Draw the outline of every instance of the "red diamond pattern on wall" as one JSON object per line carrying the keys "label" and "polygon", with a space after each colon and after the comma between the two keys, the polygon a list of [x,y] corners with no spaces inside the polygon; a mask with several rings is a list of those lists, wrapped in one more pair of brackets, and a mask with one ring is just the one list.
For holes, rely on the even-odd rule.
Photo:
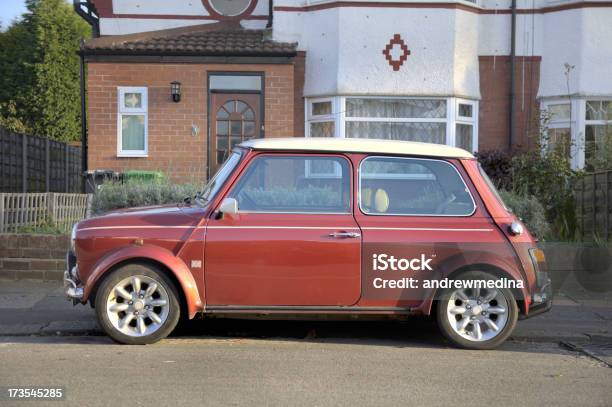
{"label": "red diamond pattern on wall", "polygon": [[[403,64],[411,53],[404,41],[399,34],[394,34],[393,38],[390,41],[385,47],[382,52],[388,62],[390,66],[392,66],[394,71],[398,71]],[[401,54],[398,59],[394,59],[391,53],[392,50],[395,45],[399,46],[401,50]]]}

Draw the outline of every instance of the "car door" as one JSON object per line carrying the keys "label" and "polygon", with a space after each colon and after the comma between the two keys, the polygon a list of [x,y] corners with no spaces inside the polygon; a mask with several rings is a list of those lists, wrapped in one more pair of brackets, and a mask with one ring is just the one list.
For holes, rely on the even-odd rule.
{"label": "car door", "polygon": [[356,218],[362,230],[363,238],[362,286],[363,290],[361,305],[371,304],[416,307],[433,291],[425,287],[425,281],[439,280],[453,270],[449,268],[451,264],[465,264],[461,259],[471,253],[482,251],[487,241],[496,242],[496,229],[491,220],[477,205],[477,195],[464,179],[465,175],[459,163],[449,160],[426,158],[396,157],[383,157],[369,156],[360,161],[358,174],[359,196],[357,201]]}
{"label": "car door", "polygon": [[360,293],[361,234],[352,213],[352,169],[350,161],[341,155],[259,154],[252,159],[225,197],[237,199],[238,211],[235,215],[218,217],[218,210],[208,221],[205,254],[205,274],[207,306],[331,306],[352,305],[358,301]]}

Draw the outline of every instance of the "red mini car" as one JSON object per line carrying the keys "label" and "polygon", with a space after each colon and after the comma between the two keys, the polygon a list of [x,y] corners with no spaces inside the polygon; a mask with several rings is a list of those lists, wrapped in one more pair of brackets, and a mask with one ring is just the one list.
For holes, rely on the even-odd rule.
{"label": "red mini car", "polygon": [[442,333],[455,345],[475,349],[492,349],[509,337],[519,317],[529,317],[551,309],[551,289],[543,254],[518,218],[508,210],[474,157],[466,151],[442,145],[382,140],[293,138],[251,140],[238,145],[202,192],[184,204],[123,210],[81,221],[74,227],[65,280],[65,294],[76,302],[93,304],[101,327],[118,343],[148,344],[170,335],[182,315],[192,318],[198,313],[242,317],[358,317],[403,318],[411,314],[431,314],[436,318]]}

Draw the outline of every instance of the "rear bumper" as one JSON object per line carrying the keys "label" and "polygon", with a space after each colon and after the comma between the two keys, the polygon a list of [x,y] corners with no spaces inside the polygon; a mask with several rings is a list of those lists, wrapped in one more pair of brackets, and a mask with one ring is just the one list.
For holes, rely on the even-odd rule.
{"label": "rear bumper", "polygon": [[547,273],[538,273],[546,276],[538,276],[538,286],[535,293],[532,296],[532,300],[528,314],[523,318],[530,318],[541,314],[549,311],[552,307],[552,284],[550,279],[547,275]]}
{"label": "rear bumper", "polygon": [[552,307],[552,299],[549,300],[543,303],[532,305],[529,310],[529,314],[525,318],[530,318],[541,314],[549,311]]}

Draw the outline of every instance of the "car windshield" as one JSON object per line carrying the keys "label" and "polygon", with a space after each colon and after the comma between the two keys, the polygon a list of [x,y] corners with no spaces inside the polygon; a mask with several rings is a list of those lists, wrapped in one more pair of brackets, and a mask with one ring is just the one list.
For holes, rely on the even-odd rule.
{"label": "car windshield", "polygon": [[212,200],[240,162],[242,155],[241,150],[235,150],[225,162],[205,187],[203,191],[196,196],[196,201],[201,204],[204,204]]}

